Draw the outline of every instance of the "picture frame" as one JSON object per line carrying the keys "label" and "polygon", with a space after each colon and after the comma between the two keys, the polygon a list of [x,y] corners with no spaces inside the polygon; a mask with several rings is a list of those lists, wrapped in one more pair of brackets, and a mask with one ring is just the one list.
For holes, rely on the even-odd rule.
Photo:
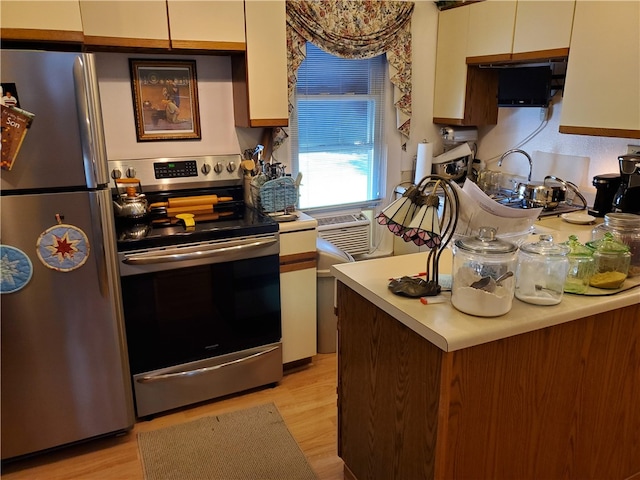
{"label": "picture frame", "polygon": [[138,142],[149,141],[165,141],[201,139],[196,64],[195,60],[163,60],[129,59],[137,139]]}

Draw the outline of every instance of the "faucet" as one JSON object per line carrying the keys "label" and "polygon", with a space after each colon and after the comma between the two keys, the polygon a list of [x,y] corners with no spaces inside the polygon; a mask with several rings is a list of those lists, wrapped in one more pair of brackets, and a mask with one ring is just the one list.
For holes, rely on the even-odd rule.
{"label": "faucet", "polygon": [[504,158],[513,153],[520,153],[524,155],[527,159],[529,163],[529,170],[528,179],[527,177],[528,182],[531,182],[532,170],[532,159],[529,154],[528,155],[525,151],[518,149],[511,149],[504,153],[500,158],[497,164],[500,168],[502,165],[502,161],[503,163]]}

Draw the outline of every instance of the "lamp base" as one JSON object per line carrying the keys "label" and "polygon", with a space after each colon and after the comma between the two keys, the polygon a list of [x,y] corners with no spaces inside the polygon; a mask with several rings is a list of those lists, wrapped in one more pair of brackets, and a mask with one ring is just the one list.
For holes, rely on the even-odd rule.
{"label": "lamp base", "polygon": [[432,280],[428,281],[414,277],[405,276],[398,279],[394,279],[390,281],[388,287],[391,292],[397,295],[414,298],[418,298],[428,296],[435,296],[440,294],[442,289],[438,283]]}

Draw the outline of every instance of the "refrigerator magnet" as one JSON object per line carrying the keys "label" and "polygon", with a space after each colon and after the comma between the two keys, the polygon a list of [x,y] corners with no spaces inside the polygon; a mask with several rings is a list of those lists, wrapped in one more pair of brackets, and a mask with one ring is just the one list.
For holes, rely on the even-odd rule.
{"label": "refrigerator magnet", "polygon": [[62,272],[70,272],[82,266],[87,260],[90,251],[90,247],[88,239],[86,235],[82,230],[75,226],[66,224],[59,224],[51,227],[42,233],[38,238],[36,251],[39,259],[45,266],[51,269]]}
{"label": "refrigerator magnet", "polygon": [[6,294],[16,292],[25,287],[32,277],[33,270],[33,266],[28,256],[21,250],[12,246],[6,245],[0,245],[0,294]]}

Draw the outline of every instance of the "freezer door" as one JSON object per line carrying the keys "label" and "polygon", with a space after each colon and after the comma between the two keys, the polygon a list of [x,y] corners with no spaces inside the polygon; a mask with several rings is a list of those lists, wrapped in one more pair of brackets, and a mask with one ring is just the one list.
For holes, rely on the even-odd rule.
{"label": "freezer door", "polygon": [[11,171],[1,170],[1,187],[4,192],[15,190],[46,189],[66,187],[92,188],[109,183],[98,86],[93,55],[64,52],[52,52],[1,50],[0,57],[2,68],[0,72],[2,85],[5,92],[9,91],[17,98],[19,107],[35,115],[31,125],[20,147]]}
{"label": "freezer door", "polygon": [[[10,196],[2,197],[2,248],[20,249],[28,258],[33,266],[31,279],[19,290],[10,289],[12,272],[20,271],[13,257],[2,255],[3,287],[1,302],[1,452],[4,459],[131,428],[134,421],[133,405],[122,317],[121,300],[114,254],[114,240],[111,227],[110,211],[106,206],[110,200],[108,191]],[[63,240],[67,226],[75,234],[81,231],[86,235],[88,250],[85,263],[75,269],[64,263],[66,271],[50,269],[37,254],[37,241],[42,238],[41,246],[51,245],[50,236],[40,236],[52,226],[56,235]],[[57,250],[68,258],[71,251],[79,260],[87,250],[82,242],[75,243],[76,252],[70,247],[76,239],[73,235],[67,238],[66,247]],[[48,265],[56,266],[57,255],[52,251],[53,257],[42,256]]]}

